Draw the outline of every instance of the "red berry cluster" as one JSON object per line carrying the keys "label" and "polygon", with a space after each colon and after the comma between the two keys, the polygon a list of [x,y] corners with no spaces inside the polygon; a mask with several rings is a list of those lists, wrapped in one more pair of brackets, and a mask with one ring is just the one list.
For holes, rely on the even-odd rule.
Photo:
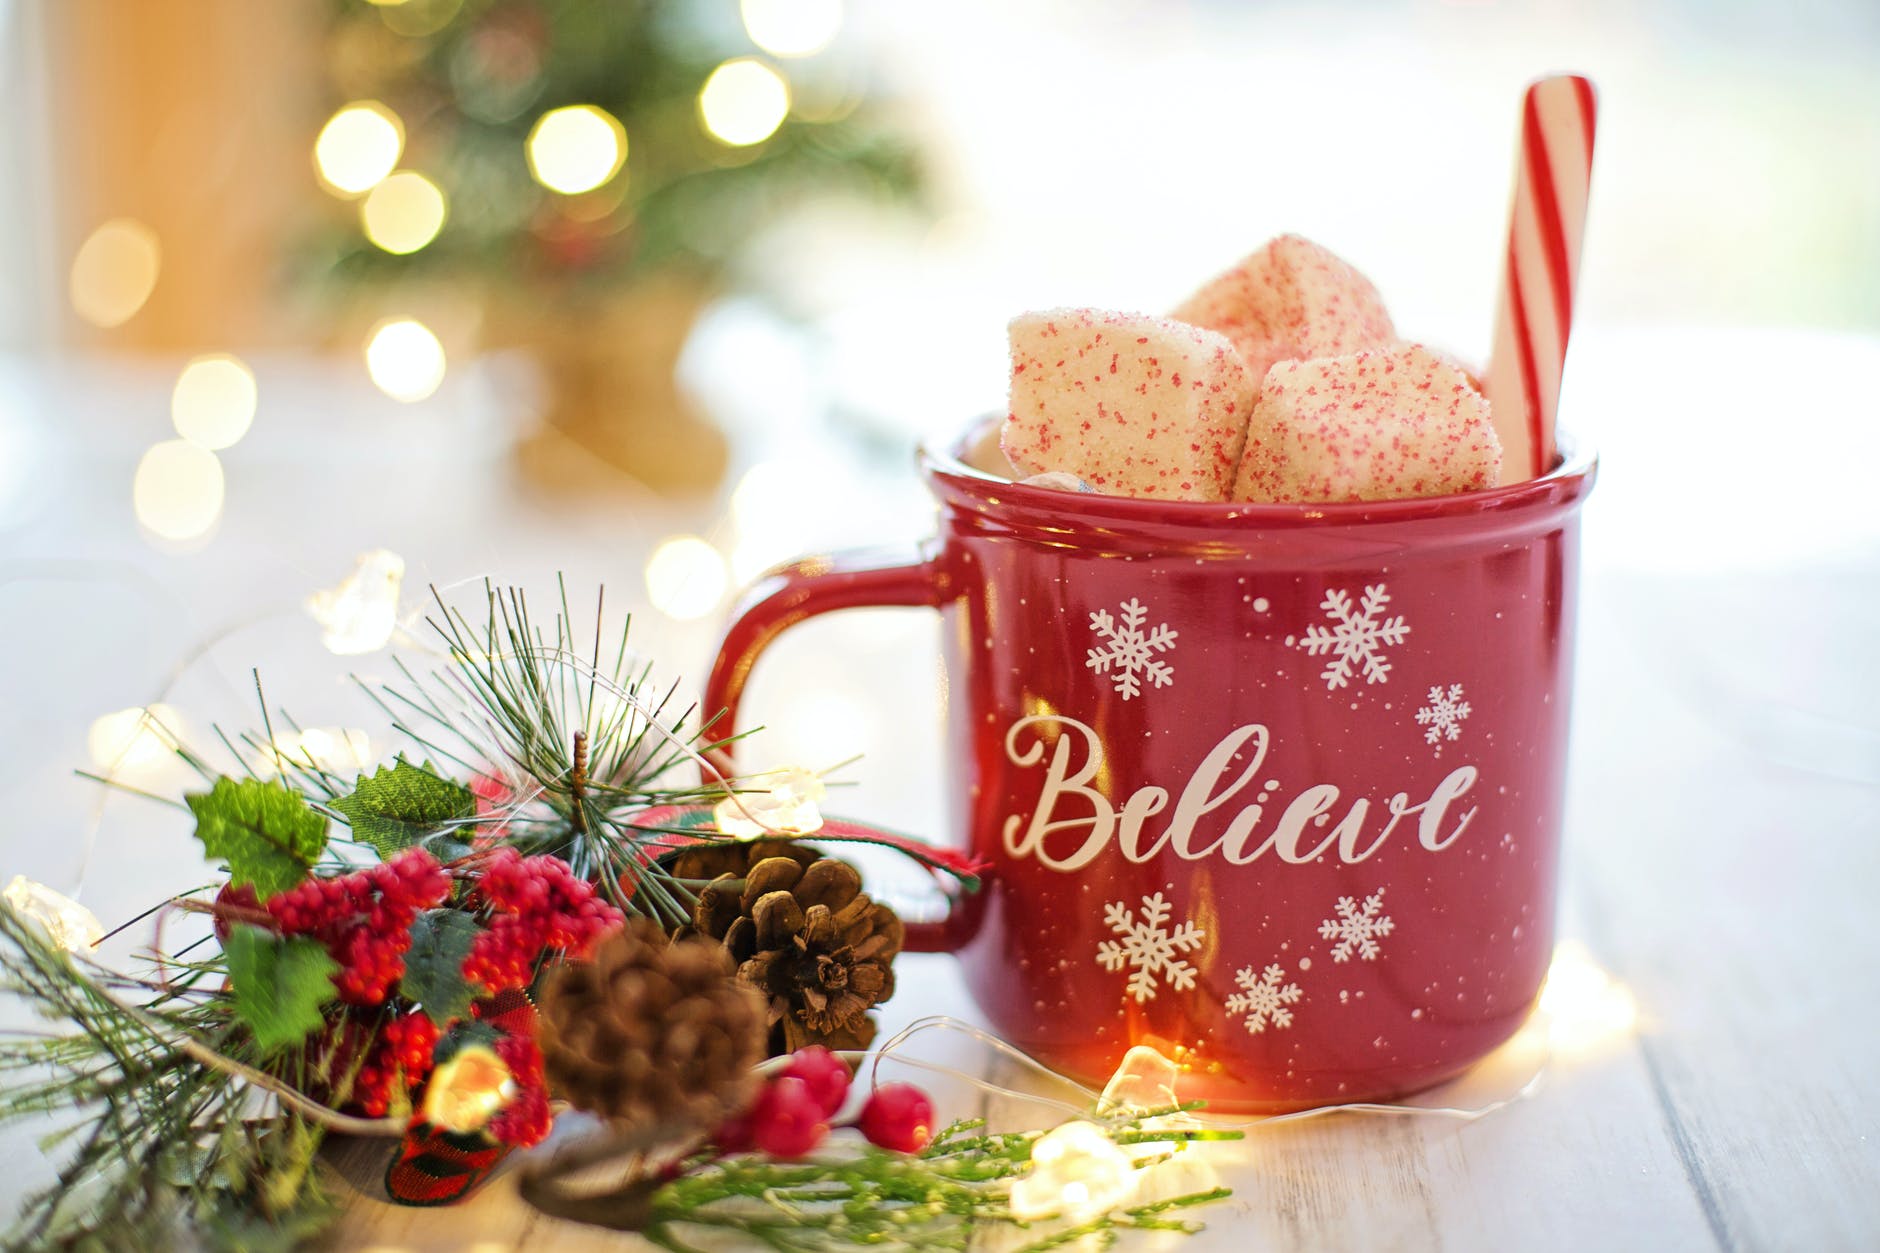
{"label": "red berry cluster", "polygon": [[[831,1121],[848,1099],[851,1080],[848,1066],[827,1049],[814,1045],[794,1053],[786,1067],[764,1086],[750,1110],[720,1127],[713,1140],[727,1154],[755,1149],[773,1157],[789,1159],[803,1156],[817,1147],[831,1131]],[[933,1135],[933,1106],[926,1094],[909,1083],[888,1083],[875,1088],[852,1124],[875,1146],[911,1154],[925,1147]]]}
{"label": "red berry cluster", "polygon": [[463,966],[463,975],[492,992],[526,986],[532,979],[537,961],[547,950],[560,950],[577,959],[588,957],[597,942],[624,921],[621,912],[597,896],[593,885],[577,877],[566,863],[546,854],[524,858],[509,847],[496,852],[486,864],[479,882],[480,897],[497,912],[484,931],[475,938]]}
{"label": "red berry cluster", "polygon": [[331,1020],[325,1030],[308,1042],[310,1068],[326,1077],[323,1086],[331,1093],[344,1093],[344,1111],[382,1118],[392,1107],[394,1093],[412,1093],[433,1068],[434,1053],[440,1031],[427,1015],[415,1011],[399,1015],[379,1028],[348,1015]]}
{"label": "red berry cluster", "polygon": [[429,852],[413,847],[376,866],[341,876],[310,879],[267,900],[265,907],[285,935],[306,935],[322,942],[341,969],[332,978],[341,1001],[368,1007],[383,1002],[405,972],[404,955],[411,945],[410,927],[418,912],[441,903],[449,893],[450,879]]}
{"label": "red berry cluster", "polygon": [[529,1147],[545,1139],[551,1130],[552,1116],[549,1108],[543,1058],[538,1045],[531,1036],[513,1034],[504,1036],[495,1046],[495,1052],[509,1069],[516,1086],[516,1092],[489,1124],[488,1133],[499,1142],[517,1147]]}

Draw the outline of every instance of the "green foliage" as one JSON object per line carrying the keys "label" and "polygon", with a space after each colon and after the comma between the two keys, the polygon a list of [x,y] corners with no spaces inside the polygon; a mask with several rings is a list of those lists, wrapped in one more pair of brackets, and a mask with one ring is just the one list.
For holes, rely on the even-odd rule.
{"label": "green foliage", "polygon": [[405,956],[406,971],[399,988],[402,995],[420,1006],[440,1028],[467,1016],[475,990],[463,975],[462,965],[479,930],[474,918],[458,910],[444,909],[421,912],[413,922],[411,946]]}
{"label": "green foliage", "polygon": [[[676,1178],[650,1174],[609,1193],[564,1193],[555,1163],[524,1172],[520,1182],[523,1197],[550,1214],[638,1232],[650,1243],[673,1253],[694,1253],[706,1229],[731,1237],[738,1247],[761,1247],[785,1253],[844,1248],[881,1250],[966,1249],[985,1245],[986,1228],[1024,1228],[1030,1242],[999,1238],[997,1246],[1032,1253],[1063,1247],[1108,1247],[1124,1229],[1193,1234],[1202,1228],[1180,1212],[1228,1197],[1230,1189],[1216,1188],[1117,1207],[1085,1221],[1053,1217],[1022,1221],[1011,1210],[1011,1183],[1029,1172],[1040,1132],[986,1133],[981,1119],[952,1123],[918,1154],[908,1155],[869,1146],[824,1149],[813,1162],[782,1161],[757,1155],[720,1156],[708,1149],[689,1158]],[[1196,1141],[1241,1139],[1237,1131],[1148,1129],[1150,1120],[1196,1106],[1192,1105],[1091,1115],[1116,1143],[1163,1144],[1166,1152],[1137,1161],[1143,1169],[1164,1162]],[[593,1165],[574,1150],[572,1171]]]}
{"label": "green foliage", "polygon": [[430,623],[449,659],[446,668],[424,675],[399,666],[404,680],[365,689],[394,720],[393,728],[425,752],[473,771],[501,762],[527,799],[503,814],[504,840],[525,855],[549,853],[568,862],[576,874],[596,881],[604,897],[617,906],[678,927],[691,919],[692,894],[646,854],[667,844],[667,829],[643,826],[639,815],[659,807],[707,805],[724,795],[721,786],[673,782],[681,774],[698,779],[694,754],[730,742],[709,737],[710,720],[695,720],[693,708],[674,709],[677,684],[653,686],[650,664],[628,651],[626,626],[603,652],[603,611],[597,604],[592,625],[577,628],[564,591],[551,626],[535,618],[520,588],[485,586],[486,608],[478,621],[440,600]]}
{"label": "green foliage", "polygon": [[300,883],[327,846],[327,819],[310,808],[301,794],[280,783],[267,780],[220,777],[208,793],[188,794],[185,799],[197,822],[195,834],[209,856],[227,862],[234,885],[252,885],[263,900]]}
{"label": "green foliage", "polygon": [[330,807],[347,818],[354,838],[375,848],[384,860],[448,827],[475,817],[475,796],[469,789],[440,775],[428,761],[423,767],[414,766],[401,754],[391,767],[381,766],[373,775],[360,774],[353,793],[329,802]]}
{"label": "green foliage", "polygon": [[330,977],[340,969],[319,942],[303,937],[277,937],[257,927],[236,925],[224,945],[237,1017],[250,1028],[256,1045],[265,1054],[273,1054],[300,1043],[324,1025],[321,1007],[337,995]]}
{"label": "green foliage", "polygon": [[253,1066],[264,1061],[224,996],[193,995],[204,980],[220,977],[217,963],[172,963],[162,983],[121,976],[72,958],[8,905],[0,902],[0,993],[62,1027],[63,1035],[25,1028],[0,1030],[0,1124],[53,1117],[62,1124],[40,1144],[60,1165],[55,1182],[22,1198],[14,1226],[0,1242],[7,1249],[261,1249],[270,1238],[304,1234],[331,1222],[331,1204],[315,1175],[320,1130],[286,1113],[255,1105],[252,1086],[235,1074],[205,1064],[182,1047],[185,1041],[218,1051],[234,1063]]}

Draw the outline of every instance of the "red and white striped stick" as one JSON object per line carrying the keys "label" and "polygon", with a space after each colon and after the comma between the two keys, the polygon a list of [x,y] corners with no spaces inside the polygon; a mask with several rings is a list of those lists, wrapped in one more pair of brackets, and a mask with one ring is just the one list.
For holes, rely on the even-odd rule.
{"label": "red and white striped stick", "polygon": [[1585,77],[1567,75],[1543,79],[1528,87],[1523,103],[1520,150],[1503,276],[1487,378],[1488,397],[1503,450],[1503,484],[1539,477],[1551,468],[1555,457],[1555,417],[1571,323],[1588,194],[1597,113],[1592,85]]}

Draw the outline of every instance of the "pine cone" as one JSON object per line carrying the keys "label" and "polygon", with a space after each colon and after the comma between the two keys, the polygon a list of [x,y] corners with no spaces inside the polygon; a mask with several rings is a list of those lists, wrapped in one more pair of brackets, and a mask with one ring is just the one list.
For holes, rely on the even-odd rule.
{"label": "pine cone", "polygon": [[628,1126],[711,1127],[744,1107],[756,1088],[752,1068],[764,1055],[765,1021],[763,1002],[733,977],[733,965],[721,947],[692,939],[669,942],[655,923],[637,917],[598,948],[591,962],[565,963],[551,976],[540,998],[540,1039],[550,1091],[575,1106]]}
{"label": "pine cone", "polygon": [[752,846],[692,850],[702,868],[731,858],[748,860],[749,870],[727,869],[700,892],[694,914],[694,932],[720,940],[738,964],[738,978],[767,997],[772,1056],[817,1043],[835,1049],[865,1049],[877,1030],[867,1011],[893,995],[892,962],[903,944],[903,926],[892,910],[862,894],[860,873],[843,861],[818,856],[812,849],[794,845],[771,857],[762,843]]}

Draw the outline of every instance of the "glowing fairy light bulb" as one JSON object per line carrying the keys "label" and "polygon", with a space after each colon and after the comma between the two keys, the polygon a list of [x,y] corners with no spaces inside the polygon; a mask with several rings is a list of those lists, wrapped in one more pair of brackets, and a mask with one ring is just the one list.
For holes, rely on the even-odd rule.
{"label": "glowing fairy light bulb", "polygon": [[740,13],[746,30],[753,42],[766,51],[779,57],[803,57],[813,55],[828,46],[839,31],[843,18],[842,0],[741,0]]}
{"label": "glowing fairy light bulb", "polygon": [[756,786],[755,791],[743,789],[719,802],[713,809],[714,823],[721,834],[740,839],[757,839],[773,834],[799,835],[813,833],[822,827],[824,820],[819,806],[826,793],[825,785],[815,773],[801,768],[787,768],[755,776],[742,782]]}
{"label": "glowing fairy light bulb", "polygon": [[171,409],[173,425],[179,435],[208,450],[222,450],[235,444],[248,432],[256,412],[257,388],[253,372],[238,358],[224,353],[193,358],[183,369],[172,392]]}
{"label": "glowing fairy light bulb", "polygon": [[176,730],[182,725],[176,711],[164,704],[158,703],[143,707],[133,707],[101,715],[91,723],[87,737],[88,756],[94,768],[101,773],[113,776],[149,769],[170,760],[178,744]]}
{"label": "glowing fairy light bulb", "polygon": [[314,144],[314,162],[320,178],[330,191],[347,197],[360,195],[374,188],[394,170],[403,151],[405,136],[402,122],[394,112],[377,101],[359,101],[342,107],[325,123]]}
{"label": "glowing fairy light bulb", "polygon": [[516,1086],[510,1069],[492,1049],[481,1045],[470,1045],[461,1049],[434,1070],[428,1082],[422,1113],[423,1120],[441,1130],[456,1134],[468,1134],[482,1130],[516,1093]]}
{"label": "glowing fairy light bulb", "polygon": [[1556,948],[1539,1001],[1539,1008],[1547,1015],[1548,1038],[1557,1055],[1581,1055],[1597,1051],[1601,1046],[1632,1036],[1638,1021],[1638,1006],[1630,989],[1600,966],[1583,944],[1568,940]]}
{"label": "glowing fairy light bulb", "polygon": [[90,949],[104,939],[104,929],[96,916],[86,907],[41,883],[16,875],[0,895],[18,914],[38,925],[54,944],[68,952],[77,952]]}
{"label": "glowing fairy light bulb", "polygon": [[306,601],[307,610],[322,627],[322,643],[337,655],[358,655],[375,651],[388,645],[398,625],[398,605],[406,563],[397,553],[381,549],[360,555],[352,573],[337,586],[312,593]]}
{"label": "glowing fairy light bulb", "polygon": [[417,251],[435,239],[445,223],[447,210],[444,194],[434,182],[418,171],[400,170],[387,176],[373,187],[361,205],[362,228],[368,240],[386,252],[402,256]]}
{"label": "glowing fairy light bulb", "polygon": [[670,617],[681,621],[700,618],[716,609],[728,589],[728,576],[724,560],[715,547],[697,536],[682,535],[671,537],[660,543],[648,560],[644,573],[648,596],[654,606]]}
{"label": "glowing fairy light bulb", "polygon": [[375,384],[391,398],[408,403],[422,401],[434,393],[445,378],[447,364],[443,345],[428,328],[414,319],[400,318],[381,322],[369,336],[365,350],[368,373]]}
{"label": "glowing fairy light bulb", "polygon": [[769,138],[781,125],[790,111],[789,85],[775,69],[755,57],[733,59],[718,66],[706,80],[699,97],[700,116],[707,132],[720,142],[733,147],[751,146]]}
{"label": "glowing fairy light bulb", "polygon": [[1084,1222],[1114,1209],[1134,1192],[1138,1177],[1130,1155],[1093,1123],[1072,1120],[1043,1135],[1032,1147],[1032,1171],[1012,1184],[1011,1205],[1014,1216],[1027,1221],[1058,1215],[1072,1222]]}
{"label": "glowing fairy light bulb", "polygon": [[154,290],[160,270],[161,251],[156,233],[140,221],[120,217],[101,224],[83,242],[72,260],[69,276],[69,296],[77,316],[96,328],[109,329],[125,323],[143,307]]}
{"label": "glowing fairy light bulb", "polygon": [[1181,1072],[1179,1066],[1152,1045],[1137,1045],[1130,1048],[1103,1090],[1098,1109],[1138,1111],[1166,1108],[1180,1103],[1175,1089]]}
{"label": "glowing fairy light bulb", "polygon": [[153,445],[142,457],[135,472],[132,495],[135,515],[145,529],[164,540],[185,541],[201,536],[212,528],[223,511],[225,485],[222,467],[215,453],[187,440],[169,440]]}
{"label": "glowing fairy light bulb", "polygon": [[602,109],[588,104],[553,109],[540,117],[532,129],[525,148],[533,177],[546,188],[565,195],[582,194],[604,185],[617,174],[625,162],[628,151],[627,134],[618,120]]}

